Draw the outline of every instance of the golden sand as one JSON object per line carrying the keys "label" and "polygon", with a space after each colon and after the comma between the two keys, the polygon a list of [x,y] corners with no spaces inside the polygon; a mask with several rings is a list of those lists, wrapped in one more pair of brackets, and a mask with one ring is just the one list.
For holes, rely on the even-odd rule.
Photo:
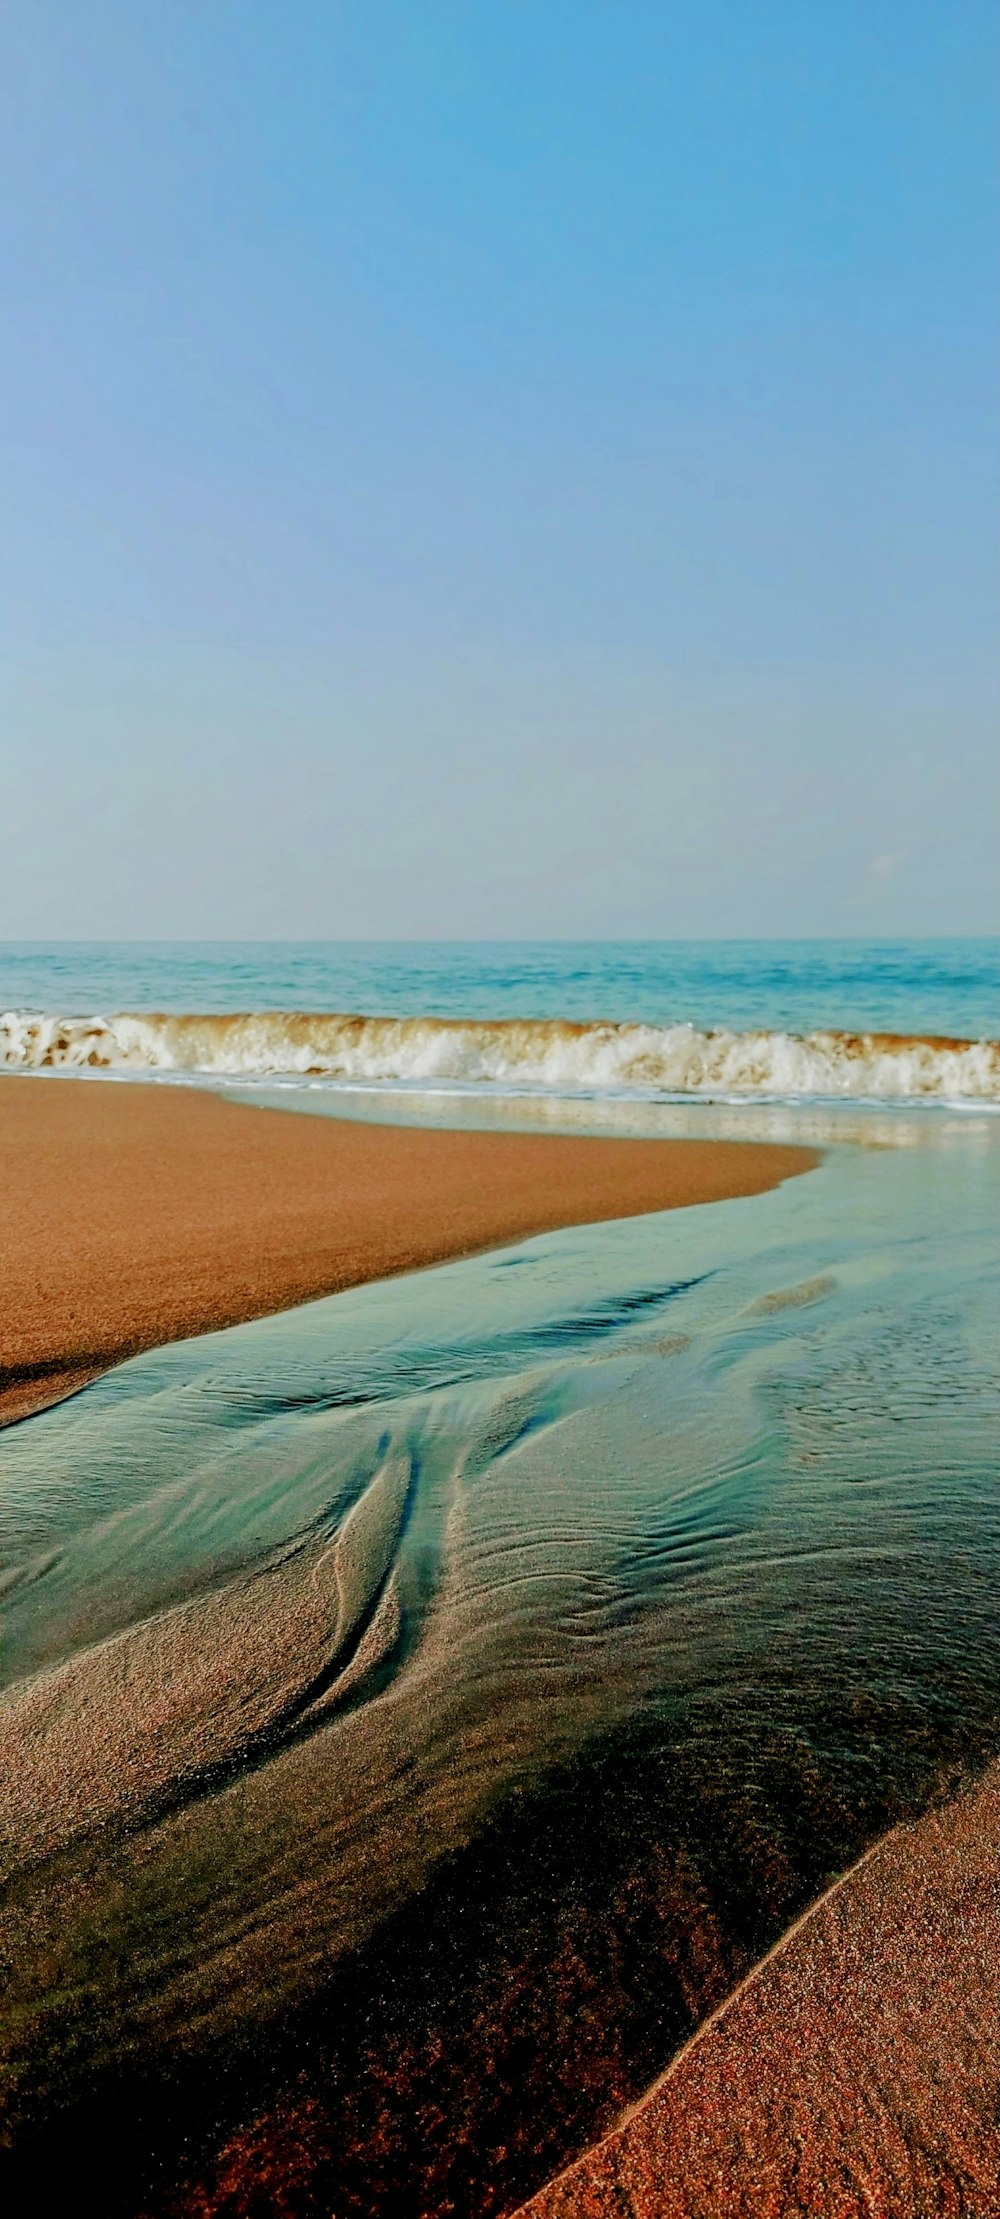
{"label": "golden sand", "polygon": [[233,1104],[204,1091],[163,1086],[8,1077],[0,1081],[0,1424],[67,1396],[113,1365],[145,1349],[259,1316],[361,1283],[497,1246],[556,1228],[758,1193],[816,1164],[816,1151],[801,1147],[722,1141],[648,1141],[387,1127]]}
{"label": "golden sand", "polygon": [[1000,2128],[995,2101],[1000,2069],[1000,1767],[945,1808],[892,1831],[798,1923],[704,2027],[622,2125],[523,2207],[520,2219],[858,2219],[911,2219],[949,2212],[984,2219],[1000,2210]]}

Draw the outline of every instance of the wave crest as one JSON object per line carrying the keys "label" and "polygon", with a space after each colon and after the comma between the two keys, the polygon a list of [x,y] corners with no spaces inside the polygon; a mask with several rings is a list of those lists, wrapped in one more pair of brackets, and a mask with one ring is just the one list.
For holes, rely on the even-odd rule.
{"label": "wave crest", "polygon": [[630,1092],[722,1098],[832,1098],[1000,1102],[1000,1043],[878,1033],[699,1030],[695,1026],[509,1019],[492,1021],[275,1012],[218,1015],[137,1013],[69,1018],[14,1010],[0,1016],[0,1068],[19,1071],[67,1069],[238,1077],[293,1075],[353,1083],[440,1083],[569,1094]]}

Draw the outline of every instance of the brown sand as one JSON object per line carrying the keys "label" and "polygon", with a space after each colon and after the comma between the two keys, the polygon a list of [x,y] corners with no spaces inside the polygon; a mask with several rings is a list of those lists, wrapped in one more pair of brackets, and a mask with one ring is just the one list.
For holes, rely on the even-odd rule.
{"label": "brown sand", "polygon": [[1000,2204],[1000,1770],[997,1766],[978,1787],[916,1823],[897,1828],[801,1921],[694,2039],[621,2127],[523,2207],[521,2219],[802,2219],[998,2218]]}
{"label": "brown sand", "polygon": [[168,1087],[8,1077],[0,1082],[0,1425],[61,1399],[115,1364],[144,1349],[262,1315],[346,1287],[510,1242],[550,1229],[758,1193],[816,1165],[814,1149],[725,1141],[644,1141],[375,1126],[232,1104],[206,1092]]}

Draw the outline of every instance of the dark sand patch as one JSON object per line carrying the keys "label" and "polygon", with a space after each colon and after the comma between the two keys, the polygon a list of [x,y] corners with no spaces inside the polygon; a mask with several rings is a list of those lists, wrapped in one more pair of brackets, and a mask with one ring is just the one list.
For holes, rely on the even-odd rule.
{"label": "dark sand patch", "polygon": [[753,2219],[917,2219],[945,2212],[986,2219],[1000,2210],[1000,1767],[976,1789],[889,1835],[800,1923],[711,2019],[622,2125],[522,2209],[522,2219]]}

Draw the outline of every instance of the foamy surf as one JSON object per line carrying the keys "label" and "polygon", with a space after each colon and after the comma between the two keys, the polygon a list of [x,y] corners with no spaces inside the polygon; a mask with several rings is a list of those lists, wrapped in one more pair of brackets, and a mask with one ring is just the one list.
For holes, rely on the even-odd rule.
{"label": "foamy surf", "polygon": [[70,1017],[11,1010],[0,1017],[0,1067],[13,1071],[91,1070],[112,1073],[180,1074],[230,1079],[285,1075],[360,1084],[451,1084],[566,1094],[626,1092],[712,1099],[839,1099],[1000,1105],[1000,1043],[885,1033],[698,1030],[694,1026],[518,1019],[489,1021],[415,1016],[403,1018],[285,1012],[216,1015],[140,1013]]}

